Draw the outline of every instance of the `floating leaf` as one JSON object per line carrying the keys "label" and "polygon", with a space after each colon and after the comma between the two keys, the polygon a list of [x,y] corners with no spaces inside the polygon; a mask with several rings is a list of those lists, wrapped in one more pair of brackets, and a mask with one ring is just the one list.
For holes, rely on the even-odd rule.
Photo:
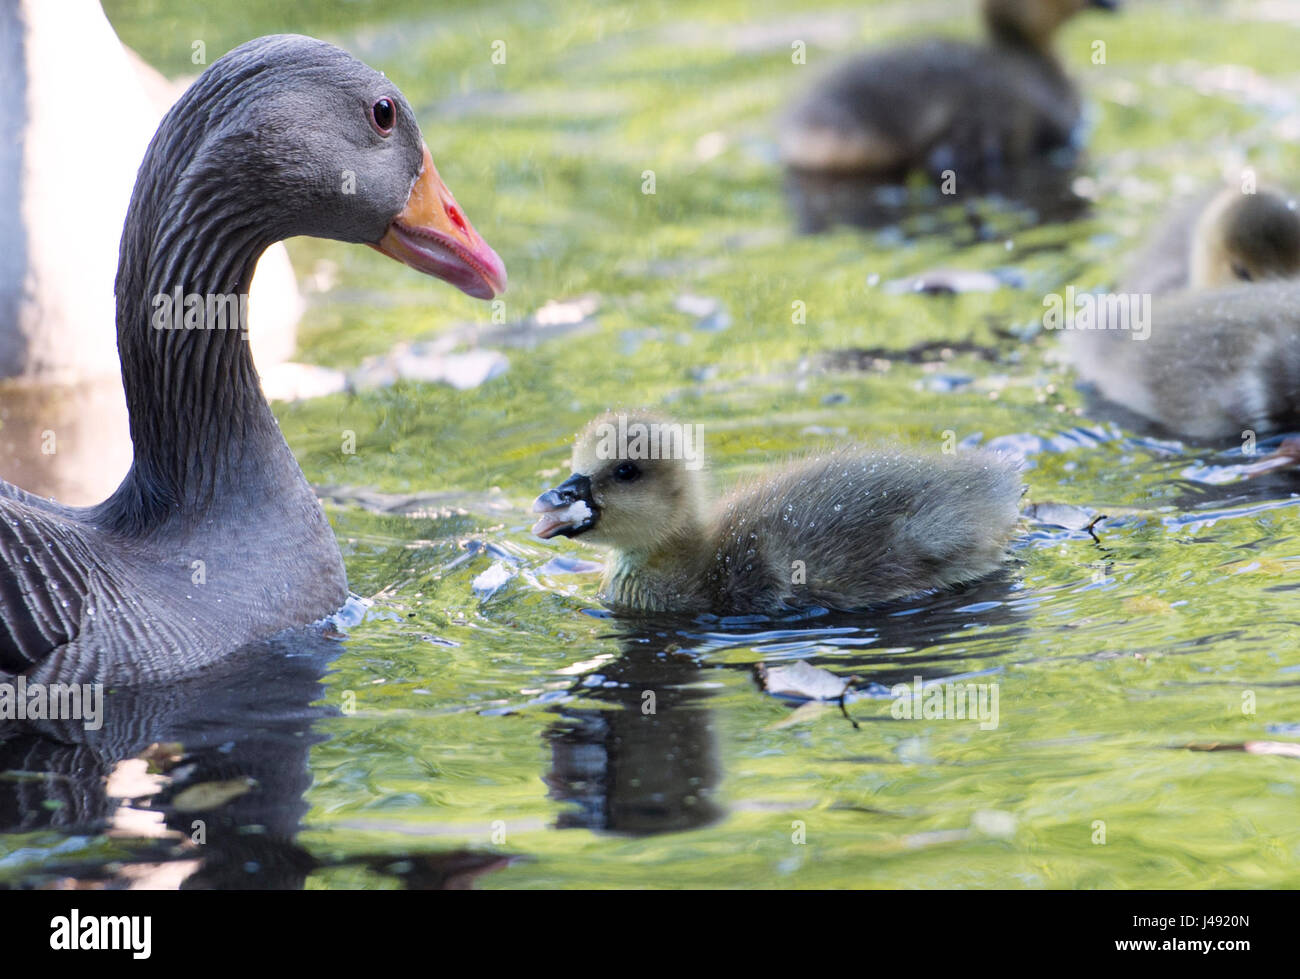
{"label": "floating leaf", "polygon": [[489,597],[511,580],[514,575],[514,571],[502,562],[496,561],[489,568],[475,577],[471,584],[472,591],[483,598]]}
{"label": "floating leaf", "polygon": [[1192,743],[1185,746],[1188,750],[1201,751],[1239,751],[1255,754],[1300,758],[1300,743],[1271,741],[1251,741],[1242,743]]}
{"label": "floating leaf", "polygon": [[1089,528],[1097,518],[1095,511],[1068,504],[1047,501],[1031,504],[1024,509],[1024,516],[1046,525],[1059,527],[1070,530],[1084,530]]}
{"label": "floating leaf", "polygon": [[760,663],[754,669],[760,685],[769,693],[778,696],[817,701],[840,700],[851,681],[801,660],[787,666],[769,666]]}
{"label": "floating leaf", "polygon": [[1009,284],[996,274],[980,270],[936,268],[911,277],[892,281],[886,284],[884,290],[892,294],[919,293],[931,295],[946,295],[977,292],[994,292]]}
{"label": "floating leaf", "polygon": [[1300,743],[1296,743],[1269,741],[1253,741],[1244,743],[1243,747],[1246,752],[1255,754],[1278,755],[1287,757],[1300,758]]}

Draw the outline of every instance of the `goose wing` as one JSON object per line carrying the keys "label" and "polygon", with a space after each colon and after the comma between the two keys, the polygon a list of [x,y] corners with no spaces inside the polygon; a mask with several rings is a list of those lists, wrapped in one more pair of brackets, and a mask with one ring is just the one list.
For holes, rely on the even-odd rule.
{"label": "goose wing", "polygon": [[88,528],[71,518],[67,510],[0,482],[0,670],[21,673],[55,649],[75,639],[79,632],[86,598],[91,591],[91,577],[98,560]]}

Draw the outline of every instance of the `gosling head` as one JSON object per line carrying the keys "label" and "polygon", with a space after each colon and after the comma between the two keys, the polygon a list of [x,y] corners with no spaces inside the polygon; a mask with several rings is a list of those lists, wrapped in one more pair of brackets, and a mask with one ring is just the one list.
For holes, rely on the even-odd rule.
{"label": "gosling head", "polygon": [[532,509],[540,516],[532,532],[544,540],[558,535],[577,537],[630,553],[652,553],[675,540],[700,538],[705,517],[702,431],[699,426],[680,424],[648,412],[609,412],[592,421],[576,438],[571,461],[572,476],[538,497]]}
{"label": "gosling head", "polygon": [[1039,48],[1046,49],[1061,26],[1072,17],[1090,8],[1111,11],[1118,9],[1119,0],[983,0],[983,16],[993,36],[1019,41],[1026,41]]}
{"label": "gosling head", "polygon": [[1249,195],[1230,186],[1219,194],[1205,209],[1194,230],[1189,283],[1194,289],[1216,288],[1242,283],[1292,278],[1300,273],[1300,219],[1295,200],[1263,188]]}

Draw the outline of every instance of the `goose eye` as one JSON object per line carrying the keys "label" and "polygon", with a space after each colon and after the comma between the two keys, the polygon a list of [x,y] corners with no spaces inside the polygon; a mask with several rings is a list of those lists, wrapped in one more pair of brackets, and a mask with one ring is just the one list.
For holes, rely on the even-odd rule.
{"label": "goose eye", "polygon": [[386,97],[374,103],[371,109],[371,122],[380,134],[386,136],[390,134],[395,123],[396,111],[395,103]]}
{"label": "goose eye", "polygon": [[1233,274],[1239,279],[1243,281],[1249,282],[1254,279],[1248,269],[1241,265],[1235,264],[1232,267]]}
{"label": "goose eye", "polygon": [[617,481],[624,482],[629,482],[638,478],[641,473],[640,469],[634,463],[628,462],[622,462],[614,471],[614,477]]}

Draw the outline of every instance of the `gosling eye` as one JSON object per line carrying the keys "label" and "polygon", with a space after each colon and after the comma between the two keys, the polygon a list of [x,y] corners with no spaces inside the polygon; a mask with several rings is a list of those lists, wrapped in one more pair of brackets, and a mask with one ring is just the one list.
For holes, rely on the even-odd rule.
{"label": "gosling eye", "polygon": [[371,106],[370,117],[372,125],[380,135],[387,136],[392,132],[396,118],[396,106],[393,100],[386,98],[381,98]]}
{"label": "gosling eye", "polygon": [[1253,281],[1253,277],[1248,269],[1242,265],[1234,263],[1231,268],[1232,273],[1240,280],[1248,282]]}
{"label": "gosling eye", "polygon": [[630,482],[636,480],[641,474],[641,470],[636,464],[629,462],[622,462],[614,471],[613,475],[615,479],[620,482]]}

